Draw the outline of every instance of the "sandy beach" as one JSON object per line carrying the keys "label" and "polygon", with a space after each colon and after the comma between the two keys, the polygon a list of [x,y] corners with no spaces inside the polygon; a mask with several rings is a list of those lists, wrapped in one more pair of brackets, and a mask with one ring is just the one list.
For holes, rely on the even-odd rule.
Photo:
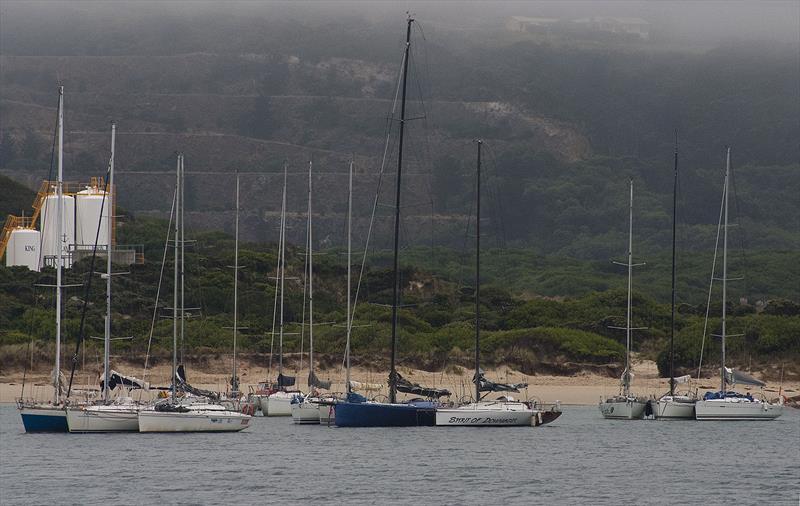
{"label": "sandy beach", "polygon": [[[486,377],[493,381],[513,383],[527,382],[529,387],[512,396],[522,399],[537,399],[544,402],[558,401],[564,405],[595,405],[602,397],[616,394],[619,390],[619,379],[587,373],[572,376],[526,375],[505,367],[486,370]],[[472,371],[458,367],[451,368],[446,372],[431,372],[402,367],[398,370],[405,378],[422,385],[450,389],[453,401],[470,395]],[[660,396],[668,390],[668,378],[659,378],[655,362],[643,360],[634,364],[635,376],[632,389],[635,394],[645,396]],[[187,367],[188,382],[197,387],[217,391],[226,391],[230,373],[226,371],[230,362],[221,360],[217,363],[205,364],[202,371],[193,369],[190,363]],[[47,374],[39,371],[25,376],[24,397],[46,400],[52,398],[53,391]],[[239,369],[242,392],[255,391],[259,382],[278,375],[274,368],[271,374],[264,367],[243,363]],[[22,394],[23,374],[20,370],[0,376],[0,402],[13,402]],[[386,373],[354,367],[351,378],[361,382],[383,385],[377,395],[387,395]],[[796,396],[800,391],[800,382],[786,382],[782,385],[772,381],[763,390],[768,399],[777,398],[779,391],[788,397]],[[172,366],[164,364],[150,369],[145,378],[151,385],[168,385]],[[340,369],[316,371],[319,378],[333,382],[331,391],[344,392],[345,373]],[[74,387],[82,397],[86,390],[97,390],[97,381],[82,373],[77,372]],[[691,390],[698,389],[701,396],[705,391],[718,390],[719,378],[708,377],[691,383]],[[141,365],[119,364],[114,369],[138,378],[144,377]],[[288,368],[284,373],[296,376],[300,390],[306,391],[307,369],[300,372]],[[757,393],[761,388],[738,386],[737,391]],[[147,398],[156,395],[158,391],[148,393],[136,392],[135,397]],[[688,385],[678,385],[678,391],[685,391]]]}

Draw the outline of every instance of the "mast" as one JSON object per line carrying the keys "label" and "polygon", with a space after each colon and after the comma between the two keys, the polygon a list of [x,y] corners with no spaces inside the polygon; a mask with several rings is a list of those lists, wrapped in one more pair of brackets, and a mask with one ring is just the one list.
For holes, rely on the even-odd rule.
{"label": "mast", "polygon": [[180,176],[179,193],[181,206],[180,207],[180,363],[184,364],[185,341],[184,339],[185,333],[185,236],[184,217],[185,199],[185,193],[184,158],[181,154],[180,163]]}
{"label": "mast", "polygon": [[[178,273],[179,251],[179,224],[180,210],[176,208],[176,216],[174,228],[174,263],[173,312],[173,353],[172,376],[172,384],[171,395],[173,403],[176,399],[177,377],[177,350],[178,342],[177,338],[178,334],[178,293],[179,289],[178,282]],[[182,159],[182,154],[178,154],[176,172],[176,200],[179,207],[180,205],[180,175]]]}
{"label": "mast", "polygon": [[62,268],[63,260],[63,166],[63,99],[64,87],[59,85],[58,124],[58,169],[56,189],[57,193],[57,237],[56,282],[56,335],[54,388],[55,386],[54,403],[56,405],[60,403],[60,371],[61,337]]}
{"label": "mast", "polygon": [[633,205],[633,181],[631,178],[630,183],[629,225],[628,271],[627,303],[626,326],[626,353],[625,376],[623,380],[624,395],[627,397],[630,391],[630,377],[631,379],[630,364],[631,334],[631,297],[632,275],[632,227]]}
{"label": "mast", "polygon": [[677,210],[678,161],[678,146],[677,129],[675,133],[674,165],[673,202],[672,243],[672,260],[671,295],[671,316],[670,339],[670,358],[669,367],[670,379],[669,383],[670,389],[670,396],[674,395],[675,380],[674,379],[674,344],[675,322],[676,296],[676,232]]}
{"label": "mast", "polygon": [[350,368],[350,345],[352,324],[351,315],[351,230],[352,208],[352,193],[353,171],[353,161],[351,160],[349,167],[348,202],[347,235],[347,306],[346,349],[345,353],[346,361],[346,392],[350,392],[351,369]]}
{"label": "mast", "polygon": [[313,248],[312,225],[312,162],[309,160],[308,183],[308,242],[307,246],[308,256],[308,270],[309,292],[309,382],[309,387],[312,388],[311,381],[314,366],[313,357],[314,344],[313,337]]}
{"label": "mast", "polygon": [[238,262],[239,240],[239,207],[240,187],[239,174],[237,170],[236,177],[236,196],[235,227],[234,280],[234,306],[233,339],[233,353],[232,376],[232,380],[231,384],[233,397],[237,397],[239,390],[239,384],[237,376],[237,362],[236,358],[237,346],[238,318],[238,274],[239,266]]}
{"label": "mast", "polygon": [[482,140],[477,139],[477,167],[476,190],[476,255],[475,294],[475,394],[476,404],[480,399],[480,350],[479,346],[480,340],[480,231],[481,209],[480,205],[481,187],[481,156]]}
{"label": "mast", "polygon": [[409,15],[407,22],[407,28],[403,66],[402,92],[399,137],[398,160],[396,182],[396,197],[394,231],[393,266],[393,275],[394,279],[392,311],[391,344],[390,370],[389,385],[389,403],[396,403],[397,382],[396,363],[398,310],[400,286],[398,261],[399,249],[400,205],[401,192],[403,147],[406,105],[407,80],[411,27],[414,19]]}
{"label": "mast", "polygon": [[728,229],[728,213],[729,191],[730,167],[730,147],[727,147],[726,166],[724,189],[724,217],[723,240],[723,265],[722,288],[722,308],[721,331],[721,392],[726,392],[725,375],[726,349],[726,311],[727,295],[726,291],[727,287],[727,251]]}
{"label": "mast", "polygon": [[[279,373],[278,377],[282,380],[283,362],[283,346],[284,324],[284,297],[285,275],[285,239],[286,217],[286,199],[287,164],[285,162],[284,167],[284,184],[282,198],[281,228],[280,251],[279,255],[280,271],[280,308],[279,331]],[[278,388],[283,388],[280,383]]]}
{"label": "mast", "polygon": [[[107,253],[106,292],[106,310],[105,325],[104,348],[104,374],[103,401],[107,402],[109,398],[109,389],[110,373],[109,369],[110,363],[111,316],[111,282],[112,276],[111,239],[113,232],[112,203],[109,202],[108,211],[109,217],[107,221],[108,240]],[[106,197],[111,195],[114,182],[115,142],[116,125],[112,120],[111,127],[111,155],[109,165],[109,179],[106,191]]]}

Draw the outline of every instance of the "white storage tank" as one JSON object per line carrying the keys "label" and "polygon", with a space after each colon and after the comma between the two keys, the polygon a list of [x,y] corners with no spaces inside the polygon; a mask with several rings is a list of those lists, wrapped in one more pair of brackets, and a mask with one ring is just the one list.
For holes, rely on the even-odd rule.
{"label": "white storage tank", "polygon": [[75,212],[74,197],[63,194],[62,231],[62,238],[57,238],[58,195],[50,194],[44,200],[41,211],[40,228],[42,236],[41,257],[40,265],[54,265],[54,260],[46,260],[47,257],[56,257],[60,243],[64,256],[64,267],[69,267],[71,263],[68,257],[71,245],[75,244]]}
{"label": "white storage tank", "polygon": [[[112,204],[110,194],[104,198],[105,193],[101,188],[88,187],[75,195],[76,216],[75,243],[79,249],[93,248],[96,238],[99,249],[107,247],[109,243],[108,231],[109,221],[112,215]],[[97,232],[100,225],[99,236]]]}
{"label": "white storage tank", "polygon": [[39,231],[34,229],[18,228],[11,231],[6,251],[6,266],[24,266],[33,271],[39,271],[39,256],[41,235]]}

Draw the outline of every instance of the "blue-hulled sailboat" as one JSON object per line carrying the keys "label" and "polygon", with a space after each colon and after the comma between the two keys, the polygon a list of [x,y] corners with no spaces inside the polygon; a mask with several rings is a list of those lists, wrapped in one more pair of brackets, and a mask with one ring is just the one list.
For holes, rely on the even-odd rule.
{"label": "blue-hulled sailboat", "polygon": [[[61,314],[63,251],[63,244],[59,244],[57,248],[56,261],[56,331],[55,364],[53,377],[54,385],[54,396],[53,401],[46,403],[26,400],[22,398],[18,399],[17,403],[26,432],[68,432],[65,408],[61,398],[60,346],[61,336]],[[58,170],[56,186],[57,202],[57,211],[56,216],[57,225],[56,235],[61,241],[63,222],[63,130],[63,86],[59,86],[58,117]]]}
{"label": "blue-hulled sailboat", "polygon": [[[389,388],[389,402],[370,401],[355,392],[348,392],[346,400],[335,404],[335,424],[340,427],[387,427],[410,426],[434,426],[437,401],[418,399],[406,402],[397,402],[397,391],[432,399],[450,395],[448,390],[427,388],[414,384],[403,378],[396,370],[397,330],[399,298],[400,292],[398,263],[401,191],[404,130],[406,118],[406,93],[411,30],[414,20],[410,15],[407,20],[406,41],[402,69],[401,113],[399,124],[399,148],[396,181],[393,263],[393,291]],[[351,390],[348,382],[347,389]],[[349,359],[349,346],[347,351]]]}

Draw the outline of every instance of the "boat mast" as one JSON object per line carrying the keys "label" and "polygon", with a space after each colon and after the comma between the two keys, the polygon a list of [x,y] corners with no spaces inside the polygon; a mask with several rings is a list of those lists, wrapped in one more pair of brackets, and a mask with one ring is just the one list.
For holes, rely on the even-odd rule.
{"label": "boat mast", "polygon": [[[178,243],[179,241],[179,232],[180,210],[176,208],[176,216],[174,230],[174,278],[173,301],[173,353],[172,376],[172,387],[171,394],[173,403],[176,399],[177,377],[177,350],[178,342],[177,338],[178,334],[178,293],[179,289],[178,282],[178,275],[179,249]],[[182,160],[182,154],[179,153],[177,158],[176,177],[176,200],[179,207],[181,205],[180,196],[180,188],[181,180],[180,176]]]}
{"label": "boat mast", "polygon": [[726,158],[726,167],[724,189],[724,217],[723,240],[723,265],[722,288],[722,308],[721,331],[721,391],[724,395],[726,391],[725,373],[726,351],[726,311],[727,295],[726,291],[727,287],[727,250],[728,228],[728,212],[729,190],[730,168],[730,149],[728,146]]}
{"label": "boat mast", "polygon": [[[111,316],[111,283],[112,275],[111,240],[113,232],[112,204],[110,201],[108,207],[107,232],[108,236],[107,257],[106,288],[106,310],[105,325],[104,348],[104,374],[103,401],[107,402],[109,398],[109,389],[110,373],[109,369],[110,363]],[[112,120],[111,127],[111,155],[109,165],[109,179],[106,190],[106,198],[112,194],[115,156],[115,140],[116,126]]]}
{"label": "boat mast", "polygon": [[349,167],[348,201],[347,236],[347,307],[346,348],[345,352],[346,362],[346,392],[351,392],[350,383],[351,378],[350,359],[350,345],[352,324],[351,315],[351,230],[352,208],[352,192],[353,170],[353,161],[351,160]]}
{"label": "boat mast", "polygon": [[63,246],[63,152],[63,99],[64,87],[59,85],[58,124],[58,169],[56,189],[57,195],[57,238],[56,243],[57,247],[56,264],[56,335],[54,388],[55,386],[54,403],[56,405],[60,403],[60,366],[61,344],[61,317]]}
{"label": "boat mast", "polygon": [[396,403],[397,380],[396,363],[398,310],[400,286],[398,261],[399,245],[400,210],[402,162],[406,105],[407,78],[411,28],[414,19],[409,15],[407,22],[407,28],[403,66],[401,110],[399,133],[399,139],[398,160],[396,182],[396,198],[394,232],[393,267],[394,284],[393,291],[392,316],[391,339],[390,375],[389,380],[389,403]]}
{"label": "boat mast", "polygon": [[180,363],[184,365],[185,339],[185,297],[185,237],[184,216],[185,202],[185,186],[184,163],[184,158],[181,154],[180,180],[179,193],[181,206],[180,207]]}
{"label": "boat mast", "polygon": [[284,324],[284,297],[285,275],[285,239],[286,217],[286,199],[287,164],[285,162],[284,167],[284,184],[282,198],[281,228],[280,251],[279,255],[280,269],[280,308],[279,331],[279,388],[283,388],[282,382],[283,360],[283,346]]}
{"label": "boat mast", "polygon": [[670,379],[669,383],[670,389],[670,396],[674,395],[675,380],[674,379],[674,344],[675,322],[676,294],[676,232],[677,210],[677,195],[678,173],[678,138],[676,129],[675,133],[674,166],[673,201],[672,244],[671,304],[670,350],[670,358],[669,367]]}
{"label": "boat mast", "polygon": [[626,326],[626,354],[625,375],[623,381],[624,395],[627,397],[630,391],[630,378],[631,380],[630,363],[631,335],[631,297],[632,275],[632,227],[633,205],[633,181],[631,178],[630,183],[629,224],[628,271],[627,303]]}
{"label": "boat mast", "polygon": [[480,232],[481,210],[480,204],[481,188],[481,156],[482,140],[477,139],[477,167],[476,190],[476,263],[475,286],[475,376],[474,380],[475,384],[475,396],[476,402],[480,401],[480,350],[479,346],[480,340]]}
{"label": "boat mast", "polygon": [[313,248],[312,225],[312,162],[309,160],[308,183],[308,242],[307,246],[308,256],[308,271],[309,293],[309,382],[309,387],[313,388],[312,382],[314,366],[313,357],[314,344],[313,337]]}
{"label": "boat mast", "polygon": [[239,240],[239,211],[240,183],[238,171],[236,172],[236,199],[235,222],[235,240],[234,263],[234,305],[233,338],[233,360],[231,388],[233,397],[238,397],[239,387],[239,383],[237,377],[237,362],[236,358],[237,346],[238,316],[238,274],[239,266],[238,262]]}

